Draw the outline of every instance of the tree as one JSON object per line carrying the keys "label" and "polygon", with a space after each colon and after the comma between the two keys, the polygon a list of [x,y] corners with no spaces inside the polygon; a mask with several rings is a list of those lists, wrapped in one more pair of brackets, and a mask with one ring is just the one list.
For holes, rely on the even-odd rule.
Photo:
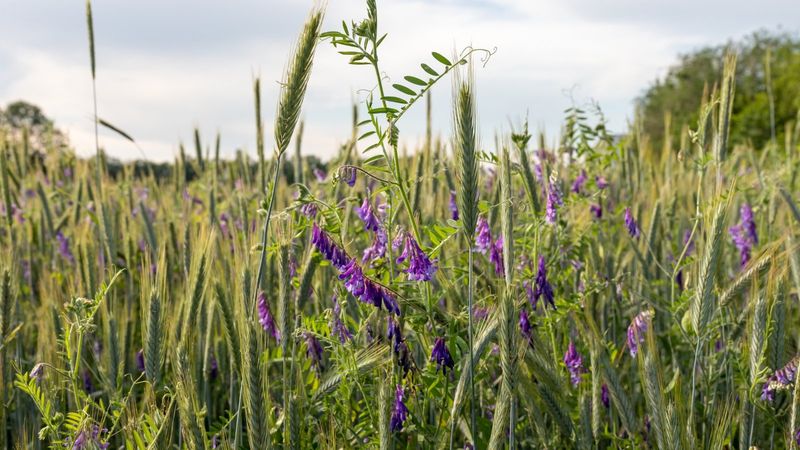
{"label": "tree", "polygon": [[704,92],[711,92],[721,78],[724,54],[731,48],[738,54],[735,97],[732,116],[731,140],[732,144],[749,143],[760,149],[771,140],[773,131],[770,116],[770,101],[768,93],[767,62],[768,52],[774,105],[774,128],[777,142],[782,142],[785,124],[794,120],[800,107],[800,40],[795,36],[785,33],[774,33],[759,31],[739,41],[717,46],[707,47],[682,56],[677,64],[671,68],[663,79],[658,80],[637,100],[638,124],[651,139],[657,150],[664,144],[665,114],[669,113],[671,117],[669,132],[674,142],[679,142],[681,129],[685,124],[695,128]]}

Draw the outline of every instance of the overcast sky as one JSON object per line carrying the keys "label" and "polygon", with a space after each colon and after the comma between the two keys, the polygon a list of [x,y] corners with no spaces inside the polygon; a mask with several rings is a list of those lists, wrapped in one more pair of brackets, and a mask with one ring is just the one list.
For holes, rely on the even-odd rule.
{"label": "overcast sky", "polygon": [[[544,128],[554,138],[566,107],[597,99],[609,119],[612,131],[624,131],[635,98],[674,62],[679,53],[741,37],[761,28],[798,32],[799,0],[378,0],[380,28],[389,35],[382,47],[382,68],[392,81],[419,72],[419,62],[431,62],[430,51],[449,54],[468,45],[498,49],[486,67],[476,69],[479,123],[485,143],[497,131],[527,115],[535,129]],[[151,160],[172,160],[181,141],[191,145],[193,127],[198,126],[207,143],[220,131],[223,154],[230,155],[239,147],[254,153],[255,141],[252,87],[253,76],[262,76],[264,116],[270,138],[278,85],[289,50],[305,19],[312,0],[94,0],[99,115],[134,136]],[[93,154],[92,99],[84,2],[80,0],[0,0],[0,106],[21,98],[37,104],[67,132],[79,155]],[[371,72],[365,66],[351,66],[326,43],[320,44],[303,111],[306,122],[303,151],[328,158],[349,135],[351,100],[362,100],[359,90],[375,86]],[[329,0],[324,29],[338,28],[341,21],[364,18],[364,0]],[[450,84],[448,80],[433,90],[434,131],[446,135],[450,133]],[[409,146],[419,142],[424,123],[423,105],[400,123],[401,136]],[[139,156],[137,150],[108,131],[101,131],[101,143],[111,155],[125,159]]]}

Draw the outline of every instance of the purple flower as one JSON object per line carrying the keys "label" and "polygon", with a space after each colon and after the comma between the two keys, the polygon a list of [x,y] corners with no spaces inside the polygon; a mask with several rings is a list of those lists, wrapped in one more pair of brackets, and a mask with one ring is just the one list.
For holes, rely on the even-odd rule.
{"label": "purple flower", "polygon": [[393,317],[389,316],[387,322],[387,338],[392,344],[395,353],[398,353],[400,344],[403,342],[402,330],[400,329],[399,324]]}
{"label": "purple flower", "polygon": [[90,394],[94,392],[94,389],[92,381],[91,376],[88,370],[84,370],[82,374],[82,378],[84,390],[88,393]]}
{"label": "purple flower", "polygon": [[798,363],[800,363],[800,356],[797,356],[780,369],[775,371],[773,375],[769,377],[763,385],[761,399],[768,401],[773,402],[776,390],[785,389],[791,386],[795,381],[798,369]]}
{"label": "purple flower", "polygon": [[743,268],[750,261],[752,249],[758,242],[758,238],[752,210],[748,204],[743,204],[740,210],[740,223],[729,228],[729,233],[735,246],[736,246],[740,254],[740,264]]}
{"label": "purple flower", "polygon": [[281,336],[279,331],[276,326],[264,292],[260,290],[257,300],[257,308],[259,317],[259,321],[263,329],[277,341],[275,342],[280,342]]}
{"label": "purple flower", "polygon": [[600,176],[595,176],[595,183],[598,188],[602,190],[608,187],[608,183],[605,178],[606,177]]}
{"label": "purple flower", "polygon": [[547,191],[546,212],[546,221],[550,224],[555,224],[557,220],[557,208],[563,205],[563,199],[559,187],[555,182],[551,182]]}
{"label": "purple flower", "polygon": [[136,360],[137,368],[139,372],[144,373],[145,371],[145,362],[144,358],[143,349],[140,349],[136,354]]}
{"label": "purple flower", "polygon": [[484,318],[488,317],[489,312],[489,309],[485,307],[481,307],[477,305],[473,305],[473,309],[472,313],[473,317],[476,321],[480,321],[486,319]]}
{"label": "purple flower", "polygon": [[332,299],[333,303],[333,311],[331,323],[330,325],[332,334],[337,337],[342,344],[352,339],[353,335],[352,334],[343,322],[341,318],[341,307],[335,294]]}
{"label": "purple flower", "polygon": [[495,268],[495,274],[499,276],[504,276],[503,247],[503,236],[500,236],[493,244],[490,250],[490,262],[494,264]]}
{"label": "purple flower", "polygon": [[608,385],[604,383],[601,387],[601,401],[604,406],[606,409],[610,408],[609,391],[607,386]]}
{"label": "purple flower", "polygon": [[583,187],[586,182],[588,178],[585,170],[582,169],[580,173],[576,178],[571,186],[571,191],[576,194],[581,194]]}
{"label": "purple flower", "polygon": [[62,258],[63,258],[71,264],[75,264],[75,259],[70,249],[69,239],[65,237],[61,231],[58,231],[56,235],[57,240],[59,245],[59,252]]}
{"label": "purple flower", "polygon": [[477,223],[476,228],[475,247],[478,252],[485,254],[487,250],[489,250],[492,244],[492,239],[490,230],[488,222],[484,216],[480,216]]}
{"label": "purple flower", "polygon": [[593,217],[598,220],[602,218],[603,213],[603,209],[601,204],[592,204],[590,207],[590,211]]}
{"label": "purple flower", "polygon": [[581,382],[581,373],[583,372],[582,359],[580,355],[577,351],[572,341],[570,341],[567,352],[565,354],[563,360],[567,368],[570,373],[570,377],[573,385],[576,386]]}
{"label": "purple flower", "polygon": [[312,233],[312,242],[320,253],[340,272],[339,279],[344,281],[345,287],[352,295],[358,298],[363,302],[371,304],[380,309],[383,305],[389,311],[399,315],[400,310],[394,295],[384,287],[364,276],[362,271],[354,259],[350,258],[344,251],[333,242],[328,234],[319,228],[315,222]]}
{"label": "purple flower", "polygon": [[356,169],[351,166],[344,166],[339,169],[339,173],[340,177],[348,186],[353,187],[355,184],[357,176]]}
{"label": "purple flower", "polygon": [[388,246],[388,237],[384,228],[380,227],[375,233],[372,245],[364,250],[362,257],[362,262],[372,261],[384,257]]}
{"label": "purple flower", "polygon": [[638,238],[640,235],[640,231],[638,226],[633,216],[629,207],[626,207],[624,217],[625,225],[629,234],[633,238]]}
{"label": "purple flower", "polygon": [[423,251],[410,233],[401,231],[393,243],[393,248],[397,249],[402,244],[403,250],[399,257],[395,260],[398,265],[408,259],[409,265],[404,272],[408,274],[408,279],[415,281],[430,281],[437,270],[437,266],[435,265],[435,261],[431,261]]}
{"label": "purple flower", "polygon": [[316,217],[318,210],[318,206],[314,203],[306,203],[301,206],[300,207],[300,212],[305,216],[309,218],[313,218]]}
{"label": "purple flower", "polygon": [[216,380],[216,377],[217,379],[219,373],[218,362],[213,352],[211,352],[209,358],[209,374],[211,381]]}
{"label": "purple flower", "polygon": [[535,310],[540,298],[544,297],[545,301],[555,310],[554,295],[552,287],[547,278],[547,271],[544,256],[540,255],[538,259],[538,263],[537,274],[535,280],[535,284],[531,292],[532,296],[531,306]]}
{"label": "purple flower", "polygon": [[409,411],[403,401],[404,399],[404,390],[401,384],[398,384],[396,388],[395,401],[390,422],[390,427],[393,432],[397,432],[402,431],[403,425],[407,418]]}
{"label": "purple flower", "polygon": [[[687,257],[693,253],[695,249],[695,245],[694,240],[692,237],[692,230],[688,229],[684,231],[683,238],[683,246],[686,248],[685,255]],[[683,251],[683,249],[680,250]]]}
{"label": "purple flower", "polygon": [[88,439],[86,435],[86,430],[82,431],[75,437],[72,448],[74,450],[81,450],[87,448],[88,444],[89,444]]}
{"label": "purple flower", "polygon": [[303,332],[303,338],[305,339],[306,351],[306,355],[311,361],[312,366],[318,371],[322,371],[322,362],[323,350],[320,343],[312,333],[308,332]]}
{"label": "purple flower", "polygon": [[315,222],[312,228],[312,242],[320,252],[337,270],[342,271],[346,265],[350,262],[350,259],[345,252],[345,251],[335,244],[327,233],[320,229]]}
{"label": "purple flower", "polygon": [[377,231],[380,226],[380,222],[375,214],[369,199],[366,196],[360,208],[356,208],[357,213],[360,219],[364,222],[365,230]]}
{"label": "purple flower", "polygon": [[522,334],[526,339],[530,341],[531,337],[532,327],[530,323],[527,311],[524,308],[520,310],[519,317],[519,327]]}
{"label": "purple flower", "polygon": [[450,191],[449,206],[450,211],[452,220],[458,220],[459,218],[459,212],[457,203],[456,199],[456,195],[455,191]]}
{"label": "purple flower", "polygon": [[313,173],[319,183],[324,182],[327,176],[327,175],[325,171],[318,167],[313,169]]}
{"label": "purple flower", "polygon": [[627,329],[627,342],[631,356],[634,357],[638,354],[638,348],[640,343],[644,342],[645,334],[649,326],[649,323],[653,316],[653,312],[650,310],[645,310],[636,315]]}
{"label": "purple flower", "polygon": [[32,369],[28,376],[31,378],[35,378],[39,383],[41,380],[43,375],[44,367],[45,367],[44,363],[37,363]]}
{"label": "purple flower", "polygon": [[452,370],[454,366],[454,362],[443,337],[438,337],[435,341],[432,351],[430,361],[436,363],[438,372],[440,368],[445,376],[448,368]]}

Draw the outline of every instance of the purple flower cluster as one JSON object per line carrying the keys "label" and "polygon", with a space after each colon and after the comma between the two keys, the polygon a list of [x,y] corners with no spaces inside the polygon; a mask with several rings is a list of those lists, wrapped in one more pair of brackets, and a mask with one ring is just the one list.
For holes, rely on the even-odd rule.
{"label": "purple flower cluster", "polygon": [[[75,437],[72,444],[72,450],[81,450],[95,448],[102,450],[109,448],[109,443],[103,441],[100,434],[108,432],[105,428],[101,428],[97,425],[92,425],[90,433],[89,430],[85,429],[79,432]],[[69,445],[65,442],[65,446]]]}
{"label": "purple flower cluster", "polygon": [[454,366],[454,362],[448,349],[445,341],[443,337],[437,337],[432,350],[430,361],[436,363],[437,367],[437,372],[441,369],[445,376],[448,368],[452,370]]}
{"label": "purple flower cluster", "polygon": [[340,272],[339,279],[343,281],[347,290],[354,296],[366,303],[371,304],[378,308],[384,307],[389,311],[399,315],[400,310],[394,295],[386,288],[366,277],[355,259],[350,258],[342,248],[335,244],[329,235],[314,223],[312,231],[312,243],[323,256]]}
{"label": "purple flower cluster", "polygon": [[402,431],[403,425],[407,419],[409,411],[407,407],[404,403],[404,387],[399,383],[396,388],[395,397],[395,401],[390,422],[390,427],[393,432],[397,432]]}
{"label": "purple flower cluster", "polygon": [[595,183],[598,188],[602,190],[608,187],[608,183],[604,176],[595,176]]}
{"label": "purple flower cluster", "polygon": [[763,386],[762,390],[761,399],[767,401],[774,401],[776,391],[778,390],[787,388],[794,383],[797,375],[798,368],[798,364],[800,364],[800,356],[797,356],[780,369],[775,371],[773,375],[769,377]]}
{"label": "purple flower cluster", "polygon": [[493,244],[490,249],[490,262],[494,264],[495,274],[499,276],[503,276],[505,272],[504,273],[503,250],[503,236],[501,235]]}
{"label": "purple flower cluster", "polygon": [[553,309],[556,309],[554,301],[554,292],[550,283],[547,278],[547,271],[544,256],[540,255],[538,259],[538,263],[537,274],[532,287],[530,283],[525,284],[529,300],[533,309],[535,310],[538,304],[539,299],[543,297],[546,302],[545,307],[548,303]]}
{"label": "purple flower cluster", "polygon": [[638,352],[639,344],[645,341],[645,333],[653,316],[653,312],[650,310],[645,310],[636,315],[627,329],[627,342],[631,356],[635,357]]}
{"label": "purple flower cluster", "polygon": [[491,233],[488,222],[484,216],[479,216],[476,227],[475,248],[478,252],[485,254],[491,247],[492,243],[492,238]]}
{"label": "purple flower cluster", "polygon": [[393,249],[397,249],[402,245],[404,250],[396,260],[396,264],[401,264],[408,259],[408,267],[404,272],[408,274],[409,280],[416,281],[430,281],[437,270],[437,266],[435,265],[435,261],[431,261],[419,246],[417,242],[409,232],[401,231],[392,243]]}
{"label": "purple flower cluster", "polygon": [[319,183],[324,182],[327,176],[326,172],[322,169],[318,167],[313,169],[313,173]]}
{"label": "purple flower cluster", "polygon": [[459,211],[456,199],[456,195],[455,191],[450,191],[449,206],[450,211],[452,220],[458,220],[459,218]]}
{"label": "purple flower cluster", "polygon": [[557,219],[557,211],[560,206],[563,206],[563,197],[557,183],[552,180],[549,185],[549,189],[547,190],[546,211],[546,221],[551,225],[556,223]]}
{"label": "purple flower cluster", "polygon": [[576,194],[581,194],[584,186],[588,178],[585,170],[583,168],[580,173],[573,182],[571,186],[571,191]]}
{"label": "purple flower cluster", "polygon": [[57,240],[59,245],[58,249],[61,256],[63,258],[71,264],[75,264],[75,259],[72,252],[71,252],[69,240],[61,231],[58,231],[56,235]]}
{"label": "purple flower cluster", "polygon": [[141,373],[145,373],[145,362],[144,358],[143,349],[140,349],[136,354],[136,360],[137,368]]}
{"label": "purple flower cluster", "polygon": [[740,207],[740,223],[729,228],[729,233],[735,246],[736,246],[740,254],[740,264],[743,268],[750,261],[752,249],[758,242],[758,237],[751,207],[745,203]]}
{"label": "purple flower cluster", "polygon": [[626,228],[630,236],[635,239],[639,237],[641,233],[639,228],[632,214],[630,207],[627,207],[625,210],[624,219]]}
{"label": "purple flower cluster", "polygon": [[358,215],[360,219],[364,222],[365,230],[369,230],[377,232],[380,227],[380,222],[369,200],[369,198],[365,197],[361,206],[356,209]]}
{"label": "purple flower cluster", "polygon": [[311,361],[312,365],[318,372],[322,370],[322,362],[323,350],[321,345],[314,334],[309,332],[303,332],[302,335],[305,341],[306,349],[306,355]]}
{"label": "purple flower cluster", "polygon": [[257,306],[259,321],[264,330],[276,340],[276,342],[280,342],[281,336],[279,331],[276,326],[264,292],[260,290],[257,300]]}
{"label": "purple flower cluster", "polygon": [[357,176],[356,169],[351,166],[344,166],[339,169],[339,175],[341,180],[345,182],[348,186],[353,187],[355,184]]}
{"label": "purple flower cluster", "polygon": [[524,308],[520,310],[519,317],[519,327],[522,335],[529,341],[531,340],[532,327],[530,323],[529,318],[527,311]]}
{"label": "purple flower cluster", "polygon": [[333,303],[333,312],[330,326],[332,334],[337,337],[342,344],[352,339],[353,335],[341,319],[342,312],[341,311],[341,307],[335,294],[332,299]]}
{"label": "purple flower cluster", "polygon": [[601,387],[601,401],[604,406],[607,410],[610,406],[609,392],[607,384],[603,383]]}
{"label": "purple flower cluster", "polygon": [[300,213],[309,218],[313,218],[317,216],[318,210],[318,206],[314,203],[304,203],[300,208]]}
{"label": "purple flower cluster", "polygon": [[567,352],[565,354],[563,360],[570,374],[571,381],[573,386],[577,386],[581,380],[581,375],[584,371],[582,357],[577,351],[573,342],[570,341]]}
{"label": "purple flower cluster", "polygon": [[384,228],[380,227],[375,233],[372,245],[365,249],[362,255],[362,263],[369,261],[373,261],[377,259],[382,258],[385,256],[388,245],[388,237]]}
{"label": "purple flower cluster", "polygon": [[594,219],[598,220],[602,218],[603,212],[602,204],[598,203],[596,204],[592,204],[590,207],[590,211]]}

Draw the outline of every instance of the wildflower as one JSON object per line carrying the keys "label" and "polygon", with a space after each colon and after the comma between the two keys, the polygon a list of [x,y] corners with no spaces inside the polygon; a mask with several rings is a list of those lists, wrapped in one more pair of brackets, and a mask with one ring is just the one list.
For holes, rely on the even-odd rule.
{"label": "wildflower", "polygon": [[586,182],[588,178],[585,170],[582,169],[580,173],[576,178],[571,186],[571,191],[576,194],[581,194],[583,187]]}
{"label": "wildflower", "polygon": [[81,450],[87,448],[88,444],[88,439],[85,431],[81,431],[75,438],[72,446],[73,450]]}
{"label": "wildflower", "polygon": [[313,169],[313,173],[319,183],[324,182],[327,176],[327,175],[325,171],[318,167]]}
{"label": "wildflower", "polygon": [[532,290],[532,295],[533,301],[531,302],[532,308],[536,308],[539,298],[544,297],[545,301],[555,310],[554,295],[552,287],[547,278],[547,271],[544,256],[540,255],[538,259],[538,265],[537,274],[535,280],[535,284]]}
{"label": "wildflower", "polygon": [[30,373],[29,372],[29,377],[37,379],[37,382],[41,381],[43,375],[44,367],[44,363],[37,363],[32,369]]}
{"label": "wildflower", "polygon": [[62,258],[66,260],[71,264],[75,264],[75,259],[70,249],[69,243],[69,239],[63,235],[62,231],[58,231],[56,236],[59,246],[58,250]]}
{"label": "wildflower", "polygon": [[380,226],[380,222],[375,214],[369,199],[365,197],[361,207],[356,208],[357,213],[360,219],[364,222],[365,230],[377,231]]}
{"label": "wildflower", "polygon": [[601,204],[597,203],[599,204],[592,204],[590,207],[590,211],[593,217],[598,220],[602,218],[603,213],[603,209]]}
{"label": "wildflower", "polygon": [[604,176],[595,176],[595,183],[598,188],[602,190],[608,187],[608,183]]}
{"label": "wildflower", "polygon": [[306,203],[301,206],[300,207],[300,212],[305,216],[309,218],[313,218],[316,217],[318,210],[318,206],[314,203]]}
{"label": "wildflower", "polygon": [[603,383],[601,387],[601,401],[604,406],[606,409],[610,408],[609,392],[607,384]]}
{"label": "wildflower", "polygon": [[257,306],[259,321],[263,329],[277,341],[279,343],[281,338],[280,333],[275,324],[273,316],[271,312],[264,292],[260,290],[257,300]]}
{"label": "wildflower", "polygon": [[520,310],[519,317],[519,327],[522,334],[529,341],[531,338],[532,327],[530,323],[527,311],[524,308]]}
{"label": "wildflower", "polygon": [[695,245],[694,240],[692,237],[692,230],[688,229],[684,231],[683,238],[683,245],[685,248],[685,255],[687,257],[693,253],[695,249]]}
{"label": "wildflower", "polygon": [[439,336],[436,340],[432,350],[430,361],[436,363],[437,367],[437,373],[440,368],[445,376],[447,373],[447,368],[453,369],[454,365],[454,362],[443,338]]}
{"label": "wildflower", "polygon": [[546,210],[546,221],[551,224],[556,224],[558,207],[563,206],[563,199],[557,184],[551,180],[547,193]]}
{"label": "wildflower", "polygon": [[634,357],[638,354],[638,347],[641,342],[644,342],[644,335],[648,328],[648,325],[653,315],[653,312],[649,310],[645,310],[636,315],[627,329],[627,342],[631,356]]}
{"label": "wildflower", "polygon": [[330,325],[332,334],[336,336],[342,344],[352,339],[353,335],[352,334],[343,322],[341,318],[341,307],[335,294],[333,297],[333,309],[332,320]]}
{"label": "wildflower", "polygon": [[311,361],[312,366],[318,371],[322,371],[322,362],[323,350],[319,342],[313,334],[309,332],[303,332],[303,338],[305,339],[306,349],[306,355]]}
{"label": "wildflower", "polygon": [[393,317],[389,316],[387,323],[387,338],[393,346],[395,353],[399,353],[399,347],[403,340],[402,332],[397,321]]}
{"label": "wildflower", "polygon": [[397,347],[397,357],[398,365],[402,368],[404,377],[410,372],[411,366],[410,352],[406,342],[401,342]]}
{"label": "wildflower", "polygon": [[485,307],[481,307],[477,305],[473,305],[473,309],[472,313],[473,317],[476,321],[480,321],[486,319],[484,318],[488,317],[489,312],[489,309]]}
{"label": "wildflower", "polygon": [[740,254],[740,264],[743,268],[748,263],[751,257],[752,248],[758,243],[758,239],[752,210],[748,204],[743,204],[740,210],[740,223],[729,228],[729,233],[735,246],[736,246]]}
{"label": "wildflower", "polygon": [[407,418],[409,411],[403,401],[404,397],[404,390],[401,384],[398,384],[396,388],[395,397],[395,401],[390,422],[390,427],[393,432],[397,432],[402,431],[403,425]]}
{"label": "wildflower", "polygon": [[459,218],[459,212],[457,203],[456,199],[456,195],[455,191],[450,191],[449,207],[451,214],[452,221],[453,220],[458,220]]}
{"label": "wildflower", "polygon": [[144,373],[145,371],[145,362],[144,358],[143,349],[140,349],[136,354],[136,360],[137,368],[139,372]]}
{"label": "wildflower", "polygon": [[340,271],[348,264],[349,259],[346,253],[332,241],[329,235],[319,228],[315,222],[312,228],[312,242],[327,260],[330,261],[335,268]]}
{"label": "wildflower", "polygon": [[387,249],[388,241],[388,237],[384,228],[380,227],[376,232],[371,246],[365,249],[362,255],[362,262],[372,261],[384,257]]}
{"label": "wildflower", "polygon": [[355,167],[350,166],[343,166],[339,171],[340,177],[348,186],[353,187],[355,184],[357,176]]}
{"label": "wildflower", "polygon": [[218,376],[219,370],[218,366],[218,362],[213,352],[211,352],[209,358],[209,374],[211,381],[215,380]]}
{"label": "wildflower", "polygon": [[625,220],[625,225],[629,234],[633,238],[638,238],[640,235],[640,231],[638,226],[633,216],[629,207],[625,208],[624,222]]}
{"label": "wildflower", "polygon": [[499,276],[504,276],[503,247],[503,236],[500,236],[493,244],[490,250],[490,262],[494,263],[495,269],[495,274]]}
{"label": "wildflower", "polygon": [[406,232],[401,232],[392,244],[395,249],[403,243],[403,251],[396,260],[397,265],[408,259],[409,265],[405,271],[408,275],[409,280],[418,281],[430,281],[437,269],[435,261],[431,261],[423,251],[410,233]]}
{"label": "wildflower", "polygon": [[798,363],[800,363],[800,357],[795,357],[780,369],[775,371],[772,376],[771,375],[763,385],[761,399],[772,402],[775,396],[776,391],[790,387],[795,381],[798,369]]}
{"label": "wildflower", "polygon": [[382,305],[389,311],[397,314],[401,312],[394,296],[389,290],[364,276],[362,271],[354,259],[350,258],[341,248],[337,246],[325,232],[318,227],[315,222],[312,233],[312,242],[320,253],[340,272],[339,279],[344,281],[346,290],[363,302],[372,304],[380,309]]}
{"label": "wildflower", "polygon": [[581,377],[581,373],[583,372],[582,359],[580,355],[577,351],[573,342],[570,341],[567,352],[565,354],[563,360],[570,374],[571,380],[573,385],[576,386],[580,383]]}
{"label": "wildflower", "polygon": [[84,390],[88,393],[90,393],[94,392],[94,389],[92,381],[91,376],[88,370],[84,370],[82,374],[82,378]]}
{"label": "wildflower", "polygon": [[485,254],[490,248],[492,239],[490,230],[488,222],[484,216],[480,216],[477,223],[476,228],[475,247],[478,252]]}

